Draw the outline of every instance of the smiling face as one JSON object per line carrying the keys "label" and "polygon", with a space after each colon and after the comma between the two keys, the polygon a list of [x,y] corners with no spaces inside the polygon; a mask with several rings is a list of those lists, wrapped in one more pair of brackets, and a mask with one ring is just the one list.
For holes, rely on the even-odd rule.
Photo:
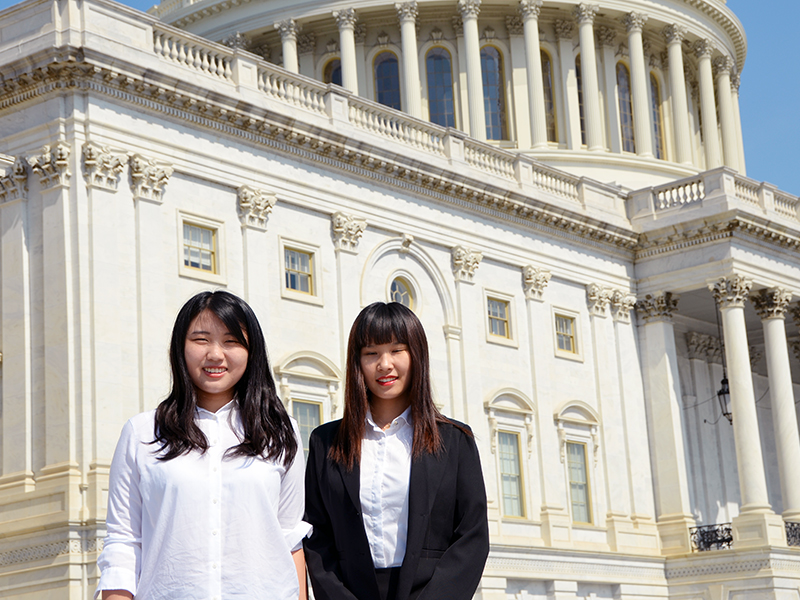
{"label": "smiling face", "polygon": [[389,343],[369,345],[362,348],[360,358],[360,364],[365,383],[371,394],[371,402],[376,403],[390,403],[406,407],[410,404],[409,391],[411,384],[411,357],[407,346],[394,340]]}
{"label": "smiling face", "polygon": [[209,310],[203,310],[190,323],[184,345],[184,354],[187,368],[198,397],[198,406],[210,411],[214,412],[226,404],[233,398],[234,388],[245,372],[248,360],[248,350],[236,338],[216,315]]}

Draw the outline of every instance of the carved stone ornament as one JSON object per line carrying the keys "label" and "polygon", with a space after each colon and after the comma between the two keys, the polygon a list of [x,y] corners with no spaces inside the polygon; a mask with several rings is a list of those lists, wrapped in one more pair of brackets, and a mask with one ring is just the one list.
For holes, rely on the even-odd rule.
{"label": "carved stone ornament", "polygon": [[436,42],[440,42],[443,38],[443,32],[439,27],[435,27],[430,33],[430,37],[431,41]]}
{"label": "carved stone ornament", "polygon": [[496,33],[495,31],[492,27],[488,26],[483,31],[482,39],[489,40],[494,40],[496,37]]}
{"label": "carved stone ornament", "polygon": [[751,296],[751,300],[757,313],[762,320],[779,318],[784,320],[786,311],[792,298],[792,292],[786,289],[777,288],[763,289]]}
{"label": "carved stone ornament", "polygon": [[544,292],[551,278],[551,271],[531,265],[528,265],[522,268],[524,290],[526,298],[542,302]]}
{"label": "carved stone ornament", "polygon": [[414,0],[407,2],[397,3],[394,5],[397,12],[398,18],[400,23],[411,20],[414,21],[418,18],[418,3]]}
{"label": "carved stone ornament", "polygon": [[603,25],[596,28],[596,34],[597,40],[600,46],[613,46],[616,40],[617,33],[613,28]]}
{"label": "carved stone ornament", "polygon": [[341,212],[336,212],[332,217],[332,230],[336,249],[354,252],[363,233],[367,226],[366,220],[359,219],[351,215],[347,215]]}
{"label": "carved stone ornament", "polygon": [[27,182],[28,174],[27,167],[28,163],[20,157],[17,157],[9,173],[0,176],[0,203],[4,203],[19,200],[23,200],[27,198]]}
{"label": "carved stone ornament", "polygon": [[453,16],[451,20],[453,29],[456,36],[463,36],[463,18],[459,15],[455,15],[457,16]]}
{"label": "carved stone ornament", "polygon": [[292,40],[296,41],[301,28],[294,19],[287,19],[285,20],[274,24],[275,29],[279,30],[282,41]]}
{"label": "carved stone ornament", "polygon": [[458,0],[457,8],[463,19],[472,18],[477,19],[480,12],[481,0]]}
{"label": "carved stone ornament", "polygon": [[728,278],[722,278],[718,281],[708,285],[708,287],[721,309],[733,307],[744,307],[744,304],[747,299],[753,283],[751,280],[738,274]]}
{"label": "carved stone ornament", "polygon": [[456,281],[471,282],[473,281],[474,274],[483,258],[482,253],[462,246],[456,246],[451,250],[453,271]]}
{"label": "carved stone ornament", "polygon": [[367,33],[367,29],[366,24],[362,23],[356,23],[354,29],[354,40],[356,44],[363,44],[366,40]]}
{"label": "carved stone ornament", "polygon": [[694,359],[712,362],[721,362],[721,347],[719,339],[713,336],[696,332],[687,332],[686,339],[689,359]]}
{"label": "carved stone ornament", "polygon": [[308,32],[310,33],[299,34],[297,42],[299,55],[313,53],[316,48],[316,36],[314,32]]}
{"label": "carved stone ornament", "polygon": [[559,19],[554,20],[554,29],[557,40],[569,40],[573,37],[575,28],[573,20]]}
{"label": "carved stone ornament", "polygon": [[644,299],[637,301],[635,307],[645,322],[666,321],[671,321],[673,314],[677,307],[678,300],[678,296],[674,296],[671,292],[666,292],[656,295],[646,295]]}
{"label": "carved stone ornament", "polygon": [[800,361],[800,341],[793,341],[789,343],[789,344],[794,354],[798,361]]}
{"label": "carved stone ornament", "polygon": [[710,57],[713,52],[715,48],[714,44],[709,39],[704,39],[702,40],[698,40],[693,44],[692,49],[698,59],[705,57]]}
{"label": "carved stone ornament", "polygon": [[582,3],[575,7],[575,17],[579,24],[592,23],[599,10],[599,5]]}
{"label": "carved stone ornament", "polygon": [[516,15],[506,16],[506,28],[509,36],[519,36],[524,35],[524,27],[523,22],[520,16]]}
{"label": "carved stone ornament", "polygon": [[543,2],[543,0],[521,0],[519,4],[519,11],[524,21],[530,18],[534,18],[538,19]]}
{"label": "carved stone ornament", "polygon": [[84,168],[84,176],[88,187],[95,187],[113,191],[117,191],[121,172],[124,170],[125,162],[124,157],[111,154],[110,150],[92,142],[85,142],[82,148]]}
{"label": "carved stone ornament", "polygon": [[644,26],[648,19],[648,16],[641,13],[631,12],[626,14],[623,21],[626,27],[626,31],[629,33],[636,32],[640,32],[643,30]]}
{"label": "carved stone ornament", "polygon": [[71,175],[69,168],[70,147],[62,141],[54,145],[47,145],[42,148],[41,154],[30,157],[28,162],[33,172],[39,176],[41,185],[43,189],[47,189],[57,186],[67,186]]}
{"label": "carved stone ornament", "polygon": [[662,32],[666,39],[668,44],[677,43],[681,43],[684,39],[687,32],[686,28],[676,24],[665,26]]}
{"label": "carved stone ornament", "polygon": [[636,305],[636,297],[629,292],[621,290],[613,290],[611,296],[611,311],[614,321],[625,323],[630,323],[630,313]]}
{"label": "carved stone ornament", "polygon": [[735,60],[730,56],[717,56],[712,63],[713,73],[715,78],[724,73],[730,74],[735,68]]}
{"label": "carved stone ornament", "polygon": [[610,303],[613,291],[609,288],[605,288],[597,284],[592,283],[586,286],[587,296],[587,300],[590,314],[594,316],[605,317],[607,309]]}
{"label": "carved stone ornament", "polygon": [[247,49],[250,45],[250,41],[248,37],[244,34],[237,31],[224,39],[222,43],[227,46],[234,49]]}
{"label": "carved stone ornament", "polygon": [[354,29],[357,18],[355,10],[353,7],[333,12],[332,15],[336,22],[339,29]]}
{"label": "carved stone ornament", "polygon": [[338,53],[339,51],[339,44],[337,40],[333,39],[332,39],[328,41],[326,45],[326,49],[328,53]]}
{"label": "carved stone ornament", "polygon": [[387,47],[389,43],[389,36],[385,31],[381,31],[377,36],[377,40],[379,45],[383,47]]}
{"label": "carved stone ornament", "polygon": [[403,234],[399,251],[402,254],[408,254],[410,250],[410,246],[414,241],[414,237],[408,234]]}
{"label": "carved stone ornament", "polygon": [[750,364],[752,370],[762,358],[764,353],[763,349],[755,346],[749,346],[749,352]]}
{"label": "carved stone ornament", "polygon": [[173,172],[171,167],[157,164],[154,160],[135,154],[130,159],[131,189],[135,200],[142,199],[162,203],[164,190]]}
{"label": "carved stone ornament", "polygon": [[245,185],[238,188],[238,213],[242,225],[262,230],[266,230],[268,218],[276,202],[276,198],[274,194],[270,194],[258,189]]}

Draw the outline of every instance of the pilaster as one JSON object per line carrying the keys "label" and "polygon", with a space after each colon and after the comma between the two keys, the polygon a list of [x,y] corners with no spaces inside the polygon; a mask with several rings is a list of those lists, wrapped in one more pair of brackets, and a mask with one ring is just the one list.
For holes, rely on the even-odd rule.
{"label": "pilaster", "polygon": [[274,193],[249,185],[242,185],[237,190],[237,207],[241,225],[243,266],[244,274],[244,296],[261,320],[263,329],[269,330],[269,321],[271,313],[269,301],[270,283],[273,278],[263,275],[275,269],[269,258],[270,251],[266,234],[269,217],[277,201]]}

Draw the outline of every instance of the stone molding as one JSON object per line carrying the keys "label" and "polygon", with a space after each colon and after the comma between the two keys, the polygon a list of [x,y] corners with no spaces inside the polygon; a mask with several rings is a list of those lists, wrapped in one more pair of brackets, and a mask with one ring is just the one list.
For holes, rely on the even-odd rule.
{"label": "stone molding", "polygon": [[11,169],[7,174],[0,176],[0,203],[5,203],[27,199],[28,162],[21,157],[17,157]]}
{"label": "stone molding", "polygon": [[301,26],[298,25],[295,20],[290,18],[274,24],[274,29],[279,30],[281,39],[283,41],[291,40],[296,42],[298,38],[298,35],[301,30]]}
{"label": "stone molding", "polygon": [[587,23],[592,24],[599,10],[599,5],[593,4],[581,3],[575,7],[574,14],[576,19],[579,24],[583,24]]}
{"label": "stone molding", "polygon": [[645,24],[649,18],[648,15],[641,13],[631,12],[626,14],[622,21],[625,26],[628,33],[638,32],[642,32]]}
{"label": "stone molding", "polygon": [[360,239],[367,226],[367,221],[341,212],[336,212],[332,217],[332,230],[335,247],[337,251],[341,250],[353,253],[357,251],[357,247]]}
{"label": "stone molding", "polygon": [[355,8],[349,8],[332,12],[332,15],[336,22],[337,26],[340,30],[345,29],[354,29],[357,19]]}
{"label": "stone molding", "polygon": [[611,299],[611,313],[614,321],[624,323],[630,323],[630,313],[635,307],[637,300],[635,295],[627,291],[619,290],[612,290]]}
{"label": "stone molding", "polygon": [[724,277],[713,283],[708,283],[708,288],[721,309],[736,307],[743,307],[747,299],[753,283],[750,279],[740,275],[735,274],[730,277]]}
{"label": "stone molding", "polygon": [[763,289],[750,297],[750,298],[757,313],[762,320],[778,318],[783,319],[791,301],[793,295],[791,291],[783,288],[773,287],[775,288]]}
{"label": "stone molding", "polygon": [[586,285],[587,301],[590,315],[605,318],[607,315],[607,310],[610,303],[613,291],[611,288],[606,288],[594,283]]}
{"label": "stone molding", "polygon": [[472,283],[474,275],[483,257],[481,252],[471,249],[459,245],[451,249],[452,265],[455,280],[461,282]]}
{"label": "stone molding", "polygon": [[538,19],[543,2],[543,0],[520,0],[518,10],[521,15],[523,20],[527,20],[531,18],[534,18]]}
{"label": "stone molding", "polygon": [[39,176],[41,185],[43,189],[48,189],[59,186],[64,187],[68,186],[71,175],[69,168],[70,147],[65,143],[60,141],[51,145],[46,145],[41,149],[41,154],[35,155],[29,158],[28,162],[33,172]]}
{"label": "stone molding", "polygon": [[551,272],[546,269],[532,265],[525,265],[522,269],[524,291],[526,299],[542,302],[544,292],[551,278]]}
{"label": "stone molding", "polygon": [[644,298],[637,301],[635,307],[645,323],[664,321],[672,322],[673,314],[677,309],[679,297],[669,292],[664,292],[653,295],[648,294]]}
{"label": "stone molding", "polygon": [[263,231],[267,230],[267,223],[272,210],[276,203],[276,197],[275,195],[247,185],[243,185],[238,188],[237,193],[237,205],[239,217],[243,226]]}
{"label": "stone molding", "polygon": [[84,168],[84,175],[87,186],[112,191],[117,191],[121,173],[124,169],[126,161],[123,156],[112,154],[108,147],[104,147],[92,142],[85,142],[82,147]]}
{"label": "stone molding", "polygon": [[166,186],[173,172],[171,167],[164,165],[159,165],[155,160],[147,158],[139,154],[133,154],[129,161],[130,166],[131,186],[134,200],[146,200],[158,203],[163,202],[163,194]]}
{"label": "stone molding", "polygon": [[463,20],[469,18],[477,19],[480,12],[481,0],[458,0],[457,8]]}
{"label": "stone molding", "polygon": [[401,24],[405,21],[415,21],[418,17],[418,4],[416,0],[411,0],[411,1],[395,3],[394,7],[397,11],[398,19]]}
{"label": "stone molding", "polygon": [[101,552],[103,548],[104,538],[91,538],[89,539],[69,539],[11,550],[0,553],[0,567],[4,567],[45,560],[49,561],[60,556],[71,555],[83,556],[87,553]]}

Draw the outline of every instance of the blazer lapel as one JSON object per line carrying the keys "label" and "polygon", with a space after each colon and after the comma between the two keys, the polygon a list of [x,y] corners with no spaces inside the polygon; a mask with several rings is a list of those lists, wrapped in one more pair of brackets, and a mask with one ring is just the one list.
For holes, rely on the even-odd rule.
{"label": "blazer lapel", "polygon": [[349,471],[342,465],[336,463],[341,475],[345,489],[357,513],[361,514],[360,493],[360,465],[356,464],[353,469]]}

